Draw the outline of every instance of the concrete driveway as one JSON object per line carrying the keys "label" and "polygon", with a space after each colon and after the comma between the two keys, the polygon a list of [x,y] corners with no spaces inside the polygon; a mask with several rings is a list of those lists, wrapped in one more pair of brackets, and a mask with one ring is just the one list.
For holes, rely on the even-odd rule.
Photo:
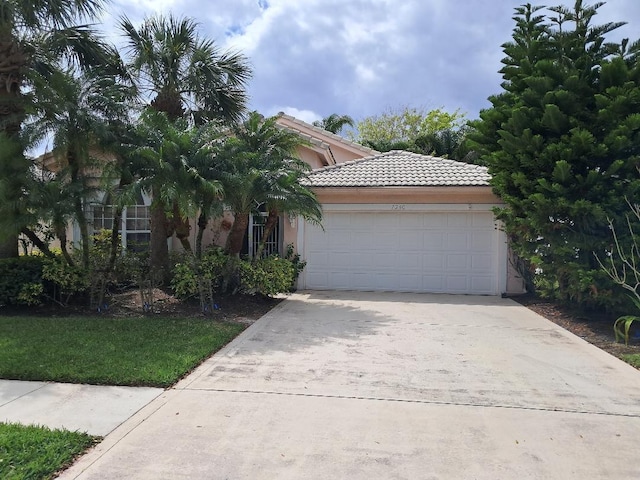
{"label": "concrete driveway", "polygon": [[300,479],[304,478],[387,479],[640,479],[637,441],[640,434],[640,372],[509,300],[492,297],[346,292],[313,292],[294,294],[175,387],[156,399],[117,429],[61,477],[65,478],[98,479]]}

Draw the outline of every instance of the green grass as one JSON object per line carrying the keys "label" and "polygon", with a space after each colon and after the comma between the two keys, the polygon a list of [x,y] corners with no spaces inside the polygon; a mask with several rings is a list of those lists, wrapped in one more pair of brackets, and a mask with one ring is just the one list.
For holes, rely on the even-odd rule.
{"label": "green grass", "polygon": [[626,355],[622,355],[622,359],[636,368],[640,368],[640,354],[624,354]]}
{"label": "green grass", "polygon": [[70,464],[75,457],[87,449],[95,442],[96,438],[83,433],[60,430],[51,430],[43,427],[25,426],[14,424],[0,423],[0,478],[7,480],[45,479],[52,478],[53,474],[62,468]]}
{"label": "green grass", "polygon": [[245,329],[242,325],[218,322],[202,318],[183,319],[150,317],[140,318],[72,317],[66,318],[0,317],[0,378],[9,379],[54,381],[79,383],[166,387],[173,384],[212,353],[218,350]]}

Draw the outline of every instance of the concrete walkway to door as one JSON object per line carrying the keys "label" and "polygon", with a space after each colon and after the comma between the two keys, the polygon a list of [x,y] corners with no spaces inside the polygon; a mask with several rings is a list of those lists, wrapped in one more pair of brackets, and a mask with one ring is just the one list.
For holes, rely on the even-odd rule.
{"label": "concrete walkway to door", "polygon": [[640,479],[637,443],[640,426],[640,372],[510,300],[493,297],[347,292],[306,292],[292,295],[176,386],[151,402],[62,475],[62,479],[156,479],[160,478],[219,479],[437,479]]}

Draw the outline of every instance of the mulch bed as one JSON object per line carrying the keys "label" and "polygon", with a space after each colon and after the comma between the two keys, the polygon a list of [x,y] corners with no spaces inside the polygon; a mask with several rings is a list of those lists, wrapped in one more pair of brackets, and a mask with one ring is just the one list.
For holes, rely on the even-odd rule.
{"label": "mulch bed", "polygon": [[160,315],[166,317],[206,317],[221,321],[229,321],[250,324],[254,322],[281,302],[283,298],[272,298],[259,295],[221,295],[216,297],[215,301],[218,308],[203,315],[198,299],[182,302],[170,293],[172,292],[157,288],[153,290],[153,307],[151,312],[144,312],[142,300],[139,289],[134,289],[109,295],[106,301],[107,308],[102,308],[100,312],[87,306],[87,301],[80,300],[75,304],[62,306],[50,303],[42,306],[6,306],[0,307],[0,315],[61,317],[76,316],[115,317],[136,317]]}
{"label": "mulch bed", "polygon": [[599,313],[587,313],[573,310],[550,301],[538,298],[531,295],[523,295],[512,299],[542,316],[599,348],[619,358],[626,354],[640,354],[640,341],[632,339],[628,346],[615,341],[613,326],[616,316]]}

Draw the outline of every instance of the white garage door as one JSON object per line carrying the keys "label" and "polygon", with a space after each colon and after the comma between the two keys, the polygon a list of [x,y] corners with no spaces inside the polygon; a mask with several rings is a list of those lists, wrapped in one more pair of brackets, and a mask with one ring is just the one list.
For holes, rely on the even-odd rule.
{"label": "white garage door", "polygon": [[323,224],[325,229],[307,225],[304,234],[304,254],[307,264],[303,278],[304,288],[375,291],[397,291],[472,294],[499,294],[499,243],[500,233],[496,227],[492,212],[325,212]]}

